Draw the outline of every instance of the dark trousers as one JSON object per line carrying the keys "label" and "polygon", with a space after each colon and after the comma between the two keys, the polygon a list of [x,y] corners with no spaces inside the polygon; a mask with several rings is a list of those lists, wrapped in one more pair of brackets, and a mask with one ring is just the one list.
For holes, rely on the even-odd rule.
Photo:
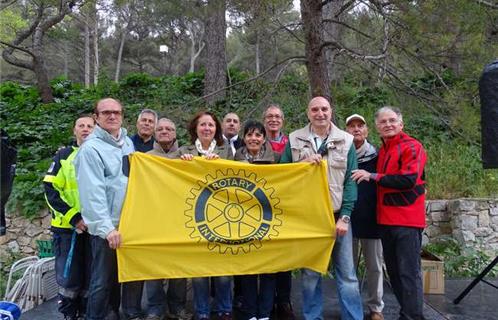
{"label": "dark trousers", "polygon": [[144,281],[131,281],[122,283],[122,297],[121,302],[122,306],[122,310],[126,318],[126,319],[137,318],[142,316],[143,314],[141,306],[142,298],[143,293]]}
{"label": "dark trousers", "polygon": [[284,272],[280,272],[276,273],[276,291],[275,302],[278,304],[284,304],[289,303],[289,305],[291,301],[290,299],[292,283],[292,272],[290,271],[286,271]]}
{"label": "dark trousers", "polygon": [[[245,320],[255,317],[258,318],[269,318],[273,307],[273,301],[275,289],[275,274],[261,274],[259,275],[248,275],[240,276],[240,281],[242,296],[242,310],[246,318]],[[258,277],[259,279],[259,291],[258,288]]]}
{"label": "dark trousers", "polygon": [[424,319],[423,314],[423,295],[420,252],[421,252],[422,228],[394,226],[384,226],[382,234],[382,242],[384,253],[384,257],[390,281],[395,295],[401,307],[399,320],[415,320]]}
{"label": "dark trousers", "polygon": [[120,288],[117,275],[117,264],[116,251],[110,248],[107,240],[91,235],[90,240],[92,256],[92,266],[89,290],[88,295],[87,316],[86,320],[104,320],[109,311],[119,312]]}
{"label": "dark trousers", "polygon": [[179,279],[171,279],[165,280],[168,282],[167,295],[164,293],[163,280],[149,280],[145,282],[147,297],[147,315],[156,315],[161,316],[165,314],[165,305],[167,301],[169,313],[175,316],[186,309],[187,293],[187,281],[184,277]]}
{"label": "dark trousers", "polygon": [[89,285],[91,261],[91,256],[89,238],[88,233],[76,234],[72,256],[68,258],[72,246],[73,232],[68,230],[68,232],[60,231],[54,231],[53,238],[53,244],[55,259],[55,264],[56,280],[59,287],[59,292],[58,311],[68,317],[76,317],[77,314],[81,315],[85,313],[86,305],[87,292]]}

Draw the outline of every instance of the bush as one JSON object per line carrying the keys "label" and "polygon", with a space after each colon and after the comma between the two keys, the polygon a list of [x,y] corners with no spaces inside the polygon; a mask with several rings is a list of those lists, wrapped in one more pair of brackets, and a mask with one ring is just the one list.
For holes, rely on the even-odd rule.
{"label": "bush", "polygon": [[[456,240],[449,238],[448,239],[442,240],[438,242],[427,244],[424,248],[428,251],[443,259],[444,261],[444,269],[446,277],[476,277],[491,261],[492,257],[488,256],[484,251],[474,248],[461,248],[461,247]],[[498,275],[498,269],[494,267],[487,276],[493,277]]]}
{"label": "bush", "polygon": [[[20,209],[27,217],[36,214],[44,205],[42,179],[53,155],[59,147],[70,144],[72,139],[72,124],[78,114],[92,112],[96,100],[109,96],[118,98],[125,106],[124,124],[130,135],[134,133],[137,113],[143,108],[152,108],[176,122],[179,143],[189,142],[185,126],[194,113],[202,109],[208,109],[216,113],[220,118],[227,112],[237,112],[243,121],[250,118],[261,120],[262,111],[270,103],[280,103],[285,115],[285,132],[290,132],[308,123],[306,109],[309,91],[308,80],[296,73],[285,73],[277,84],[261,79],[233,87],[226,91],[226,99],[208,108],[202,99],[204,72],[200,71],[182,76],[153,77],[147,74],[136,73],[127,75],[117,84],[103,76],[97,86],[87,89],[64,78],[60,77],[51,82],[55,99],[54,103],[42,104],[35,88],[8,82],[0,84],[0,124],[9,134],[19,153],[16,179],[8,210]],[[428,152],[426,176],[428,182],[429,198],[475,197],[498,196],[498,170],[483,171],[481,167],[478,140],[478,111],[473,101],[468,101],[465,92],[473,89],[447,74],[449,83],[455,86],[445,99],[455,107],[448,111],[444,119],[435,116],[419,101],[401,94],[383,85],[371,86],[356,86],[347,81],[333,86],[335,106],[334,111],[339,127],[343,127],[345,118],[354,112],[364,115],[370,127],[370,139],[376,146],[381,145],[373,121],[374,112],[382,105],[390,104],[403,107],[406,132],[421,140]],[[250,78],[248,73],[230,69],[231,84],[239,83]],[[412,80],[416,86],[441,90],[430,77]],[[443,121],[453,124],[452,129],[460,131],[464,137],[455,134],[444,125]]]}

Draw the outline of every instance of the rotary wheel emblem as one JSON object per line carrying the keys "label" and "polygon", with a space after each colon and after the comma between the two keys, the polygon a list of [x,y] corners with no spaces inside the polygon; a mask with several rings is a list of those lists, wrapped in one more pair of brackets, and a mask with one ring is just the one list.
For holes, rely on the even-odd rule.
{"label": "rotary wheel emblem", "polygon": [[274,196],[274,189],[267,186],[266,180],[260,179],[253,173],[246,173],[245,169],[235,172],[230,168],[225,171],[217,170],[215,176],[207,175],[205,181],[198,181],[197,186],[191,189],[190,194],[186,202],[187,206],[184,214],[187,218],[186,227],[191,230],[190,237],[199,241],[203,239],[207,240],[209,250],[217,250],[221,253],[228,253],[237,254],[241,250],[246,253],[252,248],[259,249],[262,245],[262,240],[278,236],[278,228],[282,223],[278,216],[282,212],[278,207],[279,199]]}

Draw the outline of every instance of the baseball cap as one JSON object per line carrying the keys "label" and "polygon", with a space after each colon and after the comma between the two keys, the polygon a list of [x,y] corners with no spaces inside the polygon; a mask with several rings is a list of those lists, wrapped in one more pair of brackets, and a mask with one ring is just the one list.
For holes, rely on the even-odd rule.
{"label": "baseball cap", "polygon": [[358,114],[354,114],[352,115],[348,117],[347,117],[346,121],[346,125],[347,125],[353,120],[359,120],[366,124],[366,122],[363,116],[362,116]]}

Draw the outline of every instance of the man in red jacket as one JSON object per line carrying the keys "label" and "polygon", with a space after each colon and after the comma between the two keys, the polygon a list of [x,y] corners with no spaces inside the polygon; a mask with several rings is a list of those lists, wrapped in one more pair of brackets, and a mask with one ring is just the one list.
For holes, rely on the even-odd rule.
{"label": "man in red jacket", "polygon": [[401,307],[399,319],[407,320],[416,319],[424,319],[423,312],[423,294],[420,256],[422,233],[425,223],[425,192],[424,169],[427,158],[425,151],[420,142],[403,132],[403,122],[400,110],[393,107],[383,107],[376,112],[375,117],[376,126],[383,142],[379,154],[377,165],[377,173],[370,173],[364,170],[357,170],[352,175],[353,180],[359,182],[372,179],[377,183],[377,221],[382,227],[382,240],[385,262],[394,293]]}

